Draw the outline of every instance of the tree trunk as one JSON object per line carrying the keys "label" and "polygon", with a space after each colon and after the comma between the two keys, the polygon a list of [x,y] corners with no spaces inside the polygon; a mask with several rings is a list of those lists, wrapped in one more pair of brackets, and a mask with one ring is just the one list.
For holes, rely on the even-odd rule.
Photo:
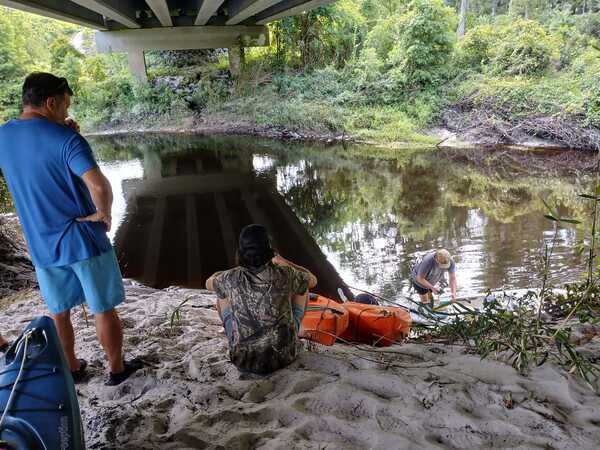
{"label": "tree trunk", "polygon": [[458,37],[460,38],[464,37],[466,28],[466,21],[469,2],[468,0],[461,0],[460,13],[460,19],[458,27],[457,32]]}
{"label": "tree trunk", "polygon": [[492,9],[491,13],[492,17],[495,17],[497,12],[498,0],[492,0]]}

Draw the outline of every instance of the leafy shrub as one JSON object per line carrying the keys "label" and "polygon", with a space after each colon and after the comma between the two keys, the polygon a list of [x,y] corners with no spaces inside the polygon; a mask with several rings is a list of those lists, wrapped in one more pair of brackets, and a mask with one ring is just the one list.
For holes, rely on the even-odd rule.
{"label": "leafy shrub", "polygon": [[394,47],[395,43],[399,41],[402,32],[400,24],[400,19],[401,15],[397,14],[382,20],[368,33],[365,44],[365,49],[372,49],[380,60],[384,61],[388,61],[388,56]]}
{"label": "leafy shrub", "polygon": [[273,67],[280,67],[288,66],[304,68],[318,68],[331,64],[337,67],[342,67],[348,60],[352,59],[358,46],[363,40],[366,33],[366,21],[360,12],[356,0],[339,0],[334,4],[313,9],[304,14],[285,18],[273,24],[272,28],[275,45]]}
{"label": "leafy shrub", "polygon": [[552,62],[558,58],[558,52],[556,44],[539,23],[529,20],[523,20],[519,19],[509,26],[500,30],[498,43],[492,50],[492,56],[490,60],[492,73],[508,75],[541,75],[549,68]]}
{"label": "leafy shrub", "polygon": [[564,10],[550,13],[543,22],[549,34],[556,39],[560,55],[560,69],[567,67],[569,64],[587,48],[592,37],[580,28],[585,21],[585,16],[575,16]]}
{"label": "leafy shrub", "polygon": [[0,83],[0,122],[3,122],[19,115],[21,110],[21,81],[10,81],[6,83]]}
{"label": "leafy shrub", "polygon": [[456,23],[456,16],[450,8],[444,6],[440,0],[412,0],[403,13],[391,17],[372,29],[367,38],[366,46],[375,50],[377,57],[386,63],[392,81],[402,90],[409,89],[418,89],[438,84],[445,78],[445,69],[452,53],[454,42],[454,35],[453,31]]}
{"label": "leafy shrub", "polygon": [[589,125],[600,127],[600,51],[592,48],[590,48],[578,58],[574,61],[571,69],[572,77],[572,81],[578,81],[582,86],[584,92],[586,92],[585,109],[586,120]]}
{"label": "leafy shrub", "polygon": [[498,30],[492,24],[483,24],[468,30],[464,37],[458,44],[458,49],[459,61],[466,66],[478,69],[481,69],[488,64],[493,50],[498,40]]}
{"label": "leafy shrub", "polygon": [[403,84],[410,88],[427,86],[439,83],[444,77],[444,70],[451,56],[454,43],[454,37],[455,15],[453,11],[442,4],[441,0],[413,0],[409,6],[409,11],[400,18],[400,25],[402,32],[399,40],[394,46],[389,55],[389,60],[394,67],[394,77]]}
{"label": "leafy shrub", "polygon": [[600,11],[595,13],[589,13],[582,16],[577,22],[577,30],[581,33],[583,33],[592,37],[600,40]]}
{"label": "leafy shrub", "polygon": [[127,74],[116,75],[105,81],[87,83],[81,87],[80,94],[75,100],[74,110],[81,122],[88,127],[93,127],[97,125],[115,124],[125,121],[138,121],[154,117],[167,116],[184,108],[180,98],[167,86],[163,84],[152,85],[139,83]]}
{"label": "leafy shrub", "polygon": [[539,23],[529,20],[518,19],[510,22],[502,21],[497,24],[483,24],[468,30],[465,36],[458,45],[458,61],[465,66],[492,73],[496,75],[522,75],[531,76],[543,74],[560,56],[558,49],[558,40],[551,38]]}

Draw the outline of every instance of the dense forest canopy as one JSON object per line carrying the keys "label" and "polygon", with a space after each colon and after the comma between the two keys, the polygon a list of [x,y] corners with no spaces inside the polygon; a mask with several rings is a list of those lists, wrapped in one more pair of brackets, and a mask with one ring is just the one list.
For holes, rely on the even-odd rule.
{"label": "dense forest canopy", "polygon": [[330,5],[271,24],[272,44],[267,48],[246,49],[243,79],[235,81],[229,76],[226,51],[178,52],[147,52],[150,82],[142,85],[129,76],[125,55],[102,55],[94,52],[93,31],[1,7],[0,22],[0,121],[15,116],[19,110],[19,91],[24,75],[33,70],[47,70],[69,78],[77,93],[74,113],[86,128],[113,127],[132,122],[175,121],[190,114],[249,120],[262,125],[335,132],[347,131],[359,138],[394,141],[428,141],[419,131],[442,120],[448,110],[474,111],[468,120],[482,119],[511,123],[527,118],[531,134],[580,134],[584,137],[565,144],[593,148],[600,123],[600,0],[340,0]]}

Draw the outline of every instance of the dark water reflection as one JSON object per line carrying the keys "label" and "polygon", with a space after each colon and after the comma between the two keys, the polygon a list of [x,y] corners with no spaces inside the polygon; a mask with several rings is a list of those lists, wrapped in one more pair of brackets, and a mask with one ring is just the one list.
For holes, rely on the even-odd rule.
{"label": "dark water reflection", "polygon": [[[242,222],[256,219],[244,199],[250,194],[259,203],[268,196],[255,183],[271,186],[293,212],[347,283],[392,297],[408,290],[408,278],[412,264],[432,247],[444,246],[457,256],[459,295],[475,295],[490,289],[513,289],[537,287],[540,282],[542,247],[553,239],[553,224],[545,218],[542,196],[558,206],[562,214],[584,218],[588,207],[576,195],[589,189],[593,181],[585,177],[516,176],[504,167],[483,172],[449,160],[436,151],[400,151],[393,155],[370,148],[367,152],[378,153],[378,157],[366,157],[364,149],[296,145],[250,139],[204,138],[189,136],[146,136],[140,137],[92,138],[93,146],[115,190],[115,222],[121,225],[114,235],[118,247],[135,245],[151,248],[158,232],[165,236],[153,257],[141,252],[141,261],[129,261],[129,265],[148,265],[148,258],[190,259],[189,236],[195,222],[214,219],[214,238],[235,232],[220,229],[214,202],[205,203],[199,196],[222,191],[233,192],[231,187],[223,188],[223,183],[238,183],[237,194],[242,201],[229,199],[221,205],[231,217],[246,217],[233,222],[237,231]],[[574,248],[585,236],[584,229],[572,226],[558,231],[550,278],[557,283],[578,278],[583,270],[583,262]],[[301,255],[307,244],[288,230],[264,204],[260,211],[271,218],[271,226],[278,229],[280,245],[285,242],[287,252]],[[161,284],[187,284],[189,266],[165,266],[164,261],[159,266]],[[151,222],[157,199],[167,192],[166,188],[188,197],[177,200],[167,196],[162,205],[168,221],[161,225]],[[145,215],[148,223],[142,234],[130,233],[126,243],[117,236]],[[185,221],[187,201],[196,212],[196,219]],[[199,178],[208,176],[221,188],[212,188]]]}

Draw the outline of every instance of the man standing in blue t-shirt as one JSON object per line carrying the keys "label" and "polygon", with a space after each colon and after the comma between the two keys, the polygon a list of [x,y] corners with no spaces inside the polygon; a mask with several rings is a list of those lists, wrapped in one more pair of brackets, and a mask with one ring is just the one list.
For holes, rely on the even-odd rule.
{"label": "man standing in blue t-shirt", "polygon": [[110,370],[107,385],[118,385],[142,366],[139,361],[124,361],[122,350],[123,335],[121,322],[115,309],[124,299],[124,290],[120,270],[111,244],[106,234],[111,228],[112,189],[108,181],[97,166],[89,144],[79,133],[77,124],[67,117],[72,93],[66,79],[47,73],[36,72],[25,78],[22,94],[23,111],[19,118],[0,126],[0,168],[10,191],[20,220],[36,272],[41,293],[55,323],[66,356],[76,382],[85,377],[86,361],[75,357],[75,341],[70,309],[85,302],[95,317],[97,335],[108,359]]}

